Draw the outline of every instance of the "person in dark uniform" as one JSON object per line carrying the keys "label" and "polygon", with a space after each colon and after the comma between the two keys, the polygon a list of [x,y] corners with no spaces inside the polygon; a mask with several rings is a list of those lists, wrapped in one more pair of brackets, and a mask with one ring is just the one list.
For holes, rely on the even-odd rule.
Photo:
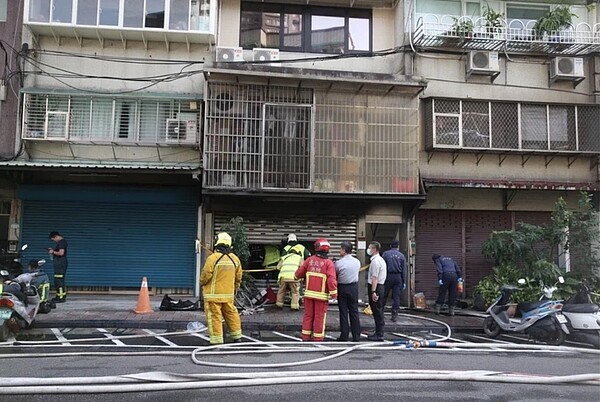
{"label": "person in dark uniform", "polygon": [[48,252],[53,260],[54,270],[54,281],[56,296],[53,301],[57,303],[61,303],[65,302],[67,293],[65,283],[66,272],[68,267],[67,251],[68,245],[67,241],[57,231],[53,231],[49,234],[49,238],[57,244],[52,248],[48,248]]}
{"label": "person in dark uniform", "polygon": [[457,294],[457,286],[458,282],[462,282],[462,273],[460,268],[454,259],[436,254],[431,257],[435,263],[438,277],[439,293],[436,303],[435,310],[435,314],[439,315],[441,307],[444,303],[447,292],[448,294],[449,315],[454,316],[454,305]]}
{"label": "person in dark uniform", "polygon": [[383,253],[383,258],[386,263],[387,269],[387,275],[385,285],[383,305],[386,305],[388,294],[392,292],[393,301],[391,321],[396,323],[400,307],[401,291],[406,289],[404,274],[406,270],[406,258],[399,250],[399,241],[394,239],[391,243],[391,249]]}

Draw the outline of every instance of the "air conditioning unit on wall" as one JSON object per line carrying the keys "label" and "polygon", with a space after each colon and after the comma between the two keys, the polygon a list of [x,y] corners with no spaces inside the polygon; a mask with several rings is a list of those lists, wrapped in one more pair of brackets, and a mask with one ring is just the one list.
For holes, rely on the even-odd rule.
{"label": "air conditioning unit on wall", "polygon": [[559,80],[566,80],[570,81],[581,80],[585,78],[584,69],[584,63],[583,58],[569,57],[557,57],[552,59],[550,66],[550,78],[552,82]]}
{"label": "air conditioning unit on wall", "polygon": [[167,119],[166,124],[166,143],[195,143],[197,139],[198,129],[196,120],[172,119]]}
{"label": "air conditioning unit on wall", "polygon": [[216,47],[216,62],[238,62],[243,61],[243,49],[240,47]]}
{"label": "air conditioning unit on wall", "polygon": [[471,51],[468,55],[466,66],[466,74],[468,79],[472,74],[479,75],[485,75],[490,76],[492,81],[500,74],[499,61],[498,52],[490,51]]}
{"label": "air conditioning unit on wall", "polygon": [[275,61],[279,60],[279,49],[265,48],[253,48],[253,61]]}

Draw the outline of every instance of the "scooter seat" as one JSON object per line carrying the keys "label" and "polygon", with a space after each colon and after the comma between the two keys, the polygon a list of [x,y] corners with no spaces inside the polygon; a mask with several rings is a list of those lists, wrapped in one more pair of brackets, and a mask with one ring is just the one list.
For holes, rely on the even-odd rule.
{"label": "scooter seat", "polygon": [[600,311],[600,306],[599,306],[595,304],[564,304],[562,310],[563,312],[578,313],[595,313],[599,311]]}
{"label": "scooter seat", "polygon": [[532,302],[522,302],[517,305],[517,308],[521,313],[533,310],[538,307],[546,303],[546,301],[536,301]]}

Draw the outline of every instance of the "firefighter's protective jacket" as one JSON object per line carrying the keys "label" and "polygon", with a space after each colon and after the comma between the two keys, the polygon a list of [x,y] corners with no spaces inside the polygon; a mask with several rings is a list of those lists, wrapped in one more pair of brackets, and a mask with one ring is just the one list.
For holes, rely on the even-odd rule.
{"label": "firefighter's protective jacket", "polygon": [[277,267],[278,270],[280,271],[278,277],[278,282],[285,281],[295,281],[295,273],[296,271],[304,261],[303,253],[305,248],[301,245],[297,245],[292,247],[287,251],[289,253],[282,257]]}
{"label": "firefighter's protective jacket", "polygon": [[235,254],[231,253],[225,253],[217,250],[207,258],[200,277],[200,283],[203,287],[203,295],[205,301],[210,302],[224,303],[233,301],[235,291],[240,287],[242,276],[241,262]]}
{"label": "firefighter's protective jacket", "polygon": [[326,301],[330,298],[337,298],[337,284],[335,267],[332,261],[325,257],[318,255],[314,255],[305,260],[301,267],[295,272],[295,279],[305,279],[305,288],[304,297],[313,299]]}

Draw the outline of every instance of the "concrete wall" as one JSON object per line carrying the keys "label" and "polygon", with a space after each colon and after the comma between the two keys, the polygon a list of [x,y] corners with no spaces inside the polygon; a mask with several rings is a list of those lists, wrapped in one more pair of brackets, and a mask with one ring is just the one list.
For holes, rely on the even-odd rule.
{"label": "concrete wall", "polygon": [[505,190],[497,189],[480,189],[446,188],[437,187],[428,189],[427,194],[427,200],[420,209],[474,210],[486,210],[499,211],[503,210],[514,211],[552,211],[555,203],[559,197],[563,197],[567,202],[569,206],[576,209],[579,196],[577,191],[527,190],[517,190],[508,206],[504,206]]}
{"label": "concrete wall", "polygon": [[[16,125],[18,118],[19,94],[19,77],[15,76],[9,82],[6,89],[6,100],[0,102],[0,158],[12,158],[15,154],[15,139]],[[21,32],[22,26],[20,22],[22,15],[22,2],[8,1],[7,18],[7,22],[0,22],[0,39],[6,43],[13,44],[16,49],[20,49],[21,39]],[[16,55],[8,46],[4,46],[9,53],[9,64],[15,72],[17,67]],[[3,52],[0,51],[0,76],[5,70],[5,60]]]}

